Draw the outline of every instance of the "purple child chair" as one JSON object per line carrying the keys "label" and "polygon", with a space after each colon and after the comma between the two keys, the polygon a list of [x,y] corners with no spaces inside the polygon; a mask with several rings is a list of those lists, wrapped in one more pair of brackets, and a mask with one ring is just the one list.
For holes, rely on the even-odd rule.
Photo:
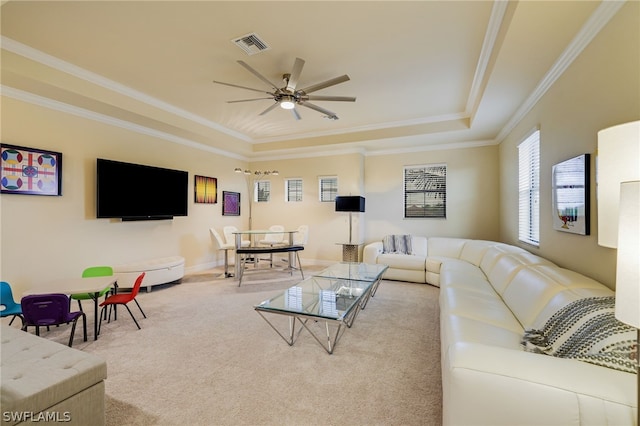
{"label": "purple child chair", "polygon": [[27,327],[31,326],[36,327],[36,335],[40,335],[39,330],[41,326],[47,326],[65,324],[72,322],[71,334],[68,345],[71,348],[73,341],[78,318],[83,317],[84,341],[87,341],[87,335],[86,316],[82,311],[70,312],[70,300],[68,296],[63,294],[40,294],[38,295],[29,295],[22,298],[21,303],[24,322],[22,330],[27,331]]}

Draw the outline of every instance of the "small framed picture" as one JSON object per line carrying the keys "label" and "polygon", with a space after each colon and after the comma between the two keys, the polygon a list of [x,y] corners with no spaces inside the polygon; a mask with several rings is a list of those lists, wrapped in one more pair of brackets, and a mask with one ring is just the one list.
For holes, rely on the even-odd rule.
{"label": "small framed picture", "polygon": [[195,175],[194,180],[195,191],[194,196],[195,203],[202,203],[213,204],[217,203],[217,178],[208,177]]}
{"label": "small framed picture", "polygon": [[237,192],[223,191],[223,198],[222,215],[233,216],[240,216],[240,193]]}
{"label": "small framed picture", "polygon": [[590,217],[589,213],[590,207],[589,199],[590,189],[590,154],[583,154],[552,166],[552,182],[553,226],[556,230],[575,234],[590,235]]}
{"label": "small framed picture", "polygon": [[4,144],[0,144],[0,151],[0,193],[59,196],[62,194],[61,188],[62,178],[62,154],[57,152]]}

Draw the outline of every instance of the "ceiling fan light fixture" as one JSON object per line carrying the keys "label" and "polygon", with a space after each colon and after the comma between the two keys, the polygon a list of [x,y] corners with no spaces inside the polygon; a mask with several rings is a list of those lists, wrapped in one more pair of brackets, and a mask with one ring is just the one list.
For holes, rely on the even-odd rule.
{"label": "ceiling fan light fixture", "polygon": [[280,103],[281,108],[288,110],[290,110],[294,108],[295,107],[295,103],[293,98],[291,97],[285,97]]}

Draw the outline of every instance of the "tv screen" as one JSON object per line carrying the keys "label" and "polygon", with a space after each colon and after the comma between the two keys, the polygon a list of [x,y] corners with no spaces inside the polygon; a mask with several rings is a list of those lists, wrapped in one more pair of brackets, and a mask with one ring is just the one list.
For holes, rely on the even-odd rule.
{"label": "tv screen", "polygon": [[187,216],[188,194],[188,172],[97,158],[97,218],[120,218],[124,220],[145,220],[170,219],[176,216]]}
{"label": "tv screen", "polygon": [[337,196],[335,202],[335,211],[344,212],[365,212],[365,198],[360,196]]}

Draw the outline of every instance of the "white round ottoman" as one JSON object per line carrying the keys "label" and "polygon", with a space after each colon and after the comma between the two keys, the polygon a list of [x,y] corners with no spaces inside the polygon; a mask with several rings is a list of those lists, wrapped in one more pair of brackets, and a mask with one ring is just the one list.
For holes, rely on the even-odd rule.
{"label": "white round ottoman", "polygon": [[180,256],[172,256],[128,263],[113,266],[114,275],[117,277],[118,287],[123,288],[132,288],[138,276],[143,272],[146,274],[141,286],[146,288],[149,293],[152,286],[177,282],[183,278],[184,274],[184,265],[185,259]]}

